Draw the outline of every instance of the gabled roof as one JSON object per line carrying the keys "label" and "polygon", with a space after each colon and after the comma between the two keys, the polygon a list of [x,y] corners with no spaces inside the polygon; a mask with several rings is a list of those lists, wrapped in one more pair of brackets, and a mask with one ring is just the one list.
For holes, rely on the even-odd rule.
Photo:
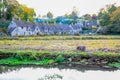
{"label": "gabled roof", "polygon": [[22,25],[23,27],[26,26],[24,22],[21,20],[15,20],[13,21],[17,24],[16,25],[21,27]]}
{"label": "gabled roof", "polygon": [[10,33],[17,27],[12,27],[8,29],[7,32]]}

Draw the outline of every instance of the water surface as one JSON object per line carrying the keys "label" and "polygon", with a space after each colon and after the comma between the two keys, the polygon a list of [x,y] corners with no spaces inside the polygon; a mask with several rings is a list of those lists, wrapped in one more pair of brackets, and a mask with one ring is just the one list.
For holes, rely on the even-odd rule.
{"label": "water surface", "polygon": [[120,70],[103,69],[99,68],[87,67],[81,66],[83,67],[74,67],[76,66],[70,67],[66,66],[52,67],[48,67],[32,66],[13,66],[15,67],[11,66],[12,67],[6,66],[0,66],[0,80],[120,80]]}

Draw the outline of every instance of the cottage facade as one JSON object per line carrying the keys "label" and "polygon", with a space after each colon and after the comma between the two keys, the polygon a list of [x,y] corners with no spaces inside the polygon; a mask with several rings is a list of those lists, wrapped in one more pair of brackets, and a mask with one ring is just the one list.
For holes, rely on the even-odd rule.
{"label": "cottage facade", "polygon": [[82,31],[83,24],[82,23],[70,24],[72,25],[64,24],[60,24],[54,23],[56,24],[43,23],[37,24],[39,23],[33,23],[29,21],[23,22],[23,21],[19,19],[20,20],[15,20],[13,18],[9,26],[8,27],[7,33],[12,36],[29,36],[34,35],[34,36],[43,34],[50,35],[63,35],[61,34],[73,35],[78,32]]}

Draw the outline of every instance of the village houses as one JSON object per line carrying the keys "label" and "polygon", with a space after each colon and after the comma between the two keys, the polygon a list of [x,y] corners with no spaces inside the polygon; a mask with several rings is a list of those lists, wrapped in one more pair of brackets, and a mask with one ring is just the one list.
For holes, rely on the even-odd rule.
{"label": "village houses", "polygon": [[69,24],[71,25],[67,24],[63,24],[55,23],[54,24],[44,23],[45,22],[41,23],[31,22],[28,20],[26,22],[22,21],[19,17],[19,20],[16,20],[13,18],[9,26],[8,27],[7,33],[12,36],[30,36],[35,35],[33,36],[45,34],[46,35],[63,35],[61,34],[73,35],[78,32],[82,31],[83,24],[80,22],[79,22],[75,24]]}

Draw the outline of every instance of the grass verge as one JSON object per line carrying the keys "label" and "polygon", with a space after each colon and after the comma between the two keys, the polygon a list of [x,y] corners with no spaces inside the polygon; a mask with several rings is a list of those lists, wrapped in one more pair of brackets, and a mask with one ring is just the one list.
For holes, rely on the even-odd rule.
{"label": "grass verge", "polygon": [[[30,51],[16,51],[18,52],[12,51],[0,51],[1,54],[0,55],[3,56],[2,58],[1,56],[0,63],[2,65],[51,65],[57,63],[57,64],[62,63],[71,63],[84,64],[88,65],[87,64],[99,65],[97,64],[102,65],[108,65],[114,67],[118,67],[118,64],[115,64],[115,66],[111,64],[114,62],[118,63],[118,62],[120,59],[120,55],[115,53],[109,52],[105,53],[107,52],[92,52],[94,53],[86,52],[75,51],[69,52],[46,52],[32,51],[28,50]],[[7,57],[4,57],[5,56],[7,55]]]}

